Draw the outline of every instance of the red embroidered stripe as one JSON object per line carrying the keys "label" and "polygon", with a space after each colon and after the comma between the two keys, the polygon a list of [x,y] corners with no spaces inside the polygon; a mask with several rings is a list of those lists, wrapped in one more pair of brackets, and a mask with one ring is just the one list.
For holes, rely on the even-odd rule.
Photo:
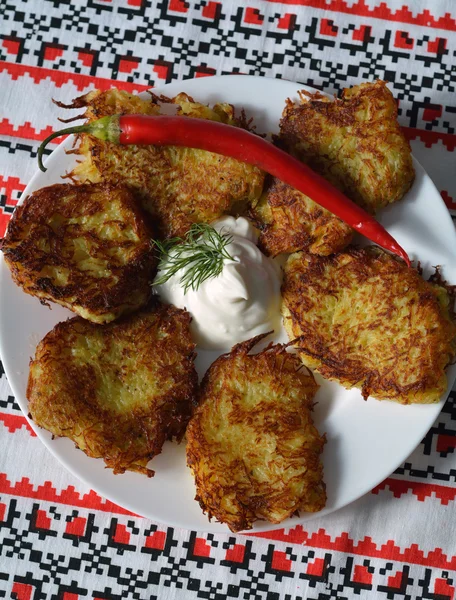
{"label": "red embroidered stripe", "polygon": [[434,17],[427,8],[415,16],[407,6],[403,6],[397,10],[390,9],[384,2],[373,8],[369,7],[364,0],[359,0],[351,6],[343,0],[334,0],[329,3],[325,0],[266,0],[267,2],[298,6],[306,6],[323,10],[348,14],[364,17],[374,18],[434,28],[451,31],[456,31],[456,20],[448,13],[441,17]]}
{"label": "red embroidered stripe", "polygon": [[435,495],[442,505],[448,505],[448,503],[456,499],[456,488],[430,483],[397,479],[393,478],[388,478],[373,489],[372,493],[377,494],[382,490],[388,488],[393,493],[394,497],[399,498],[410,490],[416,498],[422,502],[426,499]]}
{"label": "red embroidered stripe", "polygon": [[47,481],[42,485],[38,486],[34,486],[26,476],[15,484],[11,484],[7,477],[7,473],[0,473],[0,494],[5,494],[46,501],[89,509],[112,513],[137,516],[133,513],[116,505],[108,500],[102,498],[92,490],[87,494],[82,494],[76,491],[74,486],[70,486],[58,493],[51,482]]}
{"label": "red embroidered stripe", "polygon": [[[54,130],[51,126],[47,126],[45,129],[38,131],[27,121],[23,124],[16,126],[11,123],[7,118],[3,118],[0,122],[0,135],[32,140],[36,140],[41,141],[51,134]],[[51,143],[58,144],[65,138],[63,137],[54,139]]]}
{"label": "red embroidered stripe", "polygon": [[424,143],[426,148],[430,148],[435,144],[441,141],[448,151],[453,152],[456,147],[456,134],[451,134],[435,131],[429,131],[416,128],[402,127],[404,134],[409,141],[419,138]]}
{"label": "red embroidered stripe", "polygon": [[375,558],[379,558],[401,562],[452,570],[456,569],[456,556],[448,556],[438,547],[426,554],[415,543],[403,550],[392,540],[388,540],[386,544],[380,545],[373,542],[371,537],[366,536],[363,540],[356,543],[349,537],[348,533],[344,532],[333,540],[323,528],[312,534],[306,532],[301,524],[286,532],[281,530],[250,535],[288,543],[298,544],[306,546]]}
{"label": "red embroidered stripe", "polygon": [[131,93],[136,92],[140,92],[151,88],[151,85],[143,85],[97,77],[82,74],[70,73],[64,71],[26,65],[4,61],[0,61],[0,72],[7,72],[15,80],[28,74],[36,84],[50,78],[57,88],[69,82],[74,84],[77,89],[82,92],[89,87],[95,87],[102,90],[106,90],[112,87],[117,87],[125,90]]}
{"label": "red embroidered stripe", "polygon": [[16,430],[20,429],[25,426],[26,428],[32,436],[37,437],[27,420],[23,415],[17,415],[5,413],[0,413],[0,420],[8,430],[10,433],[14,433]]}

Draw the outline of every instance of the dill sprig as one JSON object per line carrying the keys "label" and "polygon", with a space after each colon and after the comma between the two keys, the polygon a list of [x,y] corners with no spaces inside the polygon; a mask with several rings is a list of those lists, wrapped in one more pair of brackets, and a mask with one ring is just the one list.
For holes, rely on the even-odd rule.
{"label": "dill sprig", "polygon": [[163,274],[154,280],[154,286],[163,284],[180,271],[184,271],[180,281],[185,293],[190,289],[196,291],[205,280],[219,276],[222,271],[224,260],[235,260],[227,251],[227,246],[232,240],[232,235],[219,232],[209,225],[204,223],[198,224],[194,223],[184,238],[176,237],[162,242],[155,240],[153,242],[158,252],[159,258],[158,270]]}

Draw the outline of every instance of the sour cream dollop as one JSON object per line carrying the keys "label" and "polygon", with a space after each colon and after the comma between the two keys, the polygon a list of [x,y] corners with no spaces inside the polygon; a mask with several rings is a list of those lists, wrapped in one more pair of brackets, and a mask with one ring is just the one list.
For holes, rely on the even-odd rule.
{"label": "sour cream dollop", "polygon": [[[234,260],[225,259],[221,275],[205,280],[196,291],[189,289],[185,294],[180,281],[185,272],[181,270],[166,282],[155,287],[162,301],[180,308],[186,308],[192,316],[192,333],[197,344],[202,348],[228,350],[235,344],[262,333],[280,329],[280,296],[281,274],[279,266],[271,259],[265,256],[257,247],[258,233],[244,217],[237,218],[226,216],[215,221],[211,224],[219,233],[232,235],[232,239],[225,249]],[[164,272],[158,271],[157,278]]]}

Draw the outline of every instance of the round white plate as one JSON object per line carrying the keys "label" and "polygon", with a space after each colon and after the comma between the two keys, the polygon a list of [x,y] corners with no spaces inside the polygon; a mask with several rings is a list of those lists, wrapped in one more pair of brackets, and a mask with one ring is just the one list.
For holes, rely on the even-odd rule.
{"label": "round white plate", "polygon": [[[321,517],[346,505],[372,489],[399,466],[421,441],[440,411],[446,395],[439,404],[424,406],[403,406],[390,402],[364,401],[357,390],[348,391],[338,385],[318,379],[320,384],[314,418],[319,431],[328,435],[323,458],[328,499],[326,508],[322,512],[291,519],[276,527],[262,522],[253,528],[258,532],[294,525],[317,516]],[[228,532],[225,526],[214,522],[209,523],[194,500],[195,491],[192,478],[185,464],[185,448],[168,442],[162,453],[151,462],[157,474],[151,479],[135,473],[116,475],[104,467],[104,461],[89,458],[68,439],[52,439],[49,433],[30,423],[41,440],[63,465],[101,495],[134,512],[165,524],[203,531]],[[420,260],[426,276],[432,273],[432,265],[441,265],[443,274],[451,283],[456,283],[456,235],[448,212],[437,190],[421,166],[415,161],[416,181],[404,200],[381,213],[379,219],[406,250],[412,259]],[[58,322],[72,316],[70,312],[56,305],[50,310],[34,298],[25,294],[13,282],[2,258],[0,265],[0,352],[10,385],[23,412],[27,415],[26,388],[29,362],[40,339]],[[303,86],[287,81],[246,76],[225,76],[205,78],[169,84],[153,91],[171,96],[183,91],[204,103],[228,102],[245,109],[249,117],[254,117],[259,132],[276,132],[286,97],[294,97]],[[55,150],[46,163],[49,170],[44,174],[38,171],[24,192],[23,198],[38,188],[61,181],[59,177],[72,168],[75,158],[64,153],[73,141],[69,138]],[[448,370],[449,390],[456,377],[456,365]],[[199,366],[215,356],[199,355]]]}

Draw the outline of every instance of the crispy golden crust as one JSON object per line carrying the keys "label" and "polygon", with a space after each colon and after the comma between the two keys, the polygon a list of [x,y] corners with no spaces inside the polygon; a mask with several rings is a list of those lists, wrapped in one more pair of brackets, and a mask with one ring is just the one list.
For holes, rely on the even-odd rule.
{"label": "crispy golden crust", "polygon": [[[195,149],[175,147],[133,146],[123,147],[101,141],[84,134],[80,136],[79,152],[83,157],[83,162],[74,169],[73,176],[80,180],[115,182],[120,180],[132,188],[139,196],[145,209],[153,215],[161,237],[182,236],[194,222],[209,222],[227,213],[237,214],[260,197],[265,175],[257,168],[223,156]],[[152,115],[160,113],[155,95],[149,100],[143,100],[119,90],[110,90],[106,92],[94,91],[74,101],[73,108],[85,107],[87,120],[92,121],[105,115],[138,113]],[[186,116],[209,119],[247,128],[248,124],[244,117],[235,118],[233,106],[226,104],[218,104],[212,109],[196,102],[184,93],[172,99],[160,98],[160,100],[177,105],[178,113]]]}
{"label": "crispy golden crust", "polygon": [[109,322],[146,304],[150,296],[150,282],[155,272],[156,262],[151,245],[152,230],[132,194],[127,188],[102,184],[73,185],[57,184],[39,190],[30,196],[15,210],[2,245],[5,260],[11,271],[14,280],[27,293],[46,301],[57,302],[89,320],[98,323]]}
{"label": "crispy golden crust", "polygon": [[[295,104],[288,99],[280,124],[279,145],[306,163],[343,191],[346,195],[372,213],[385,206],[402,198],[412,185],[414,178],[414,171],[409,143],[404,136],[397,121],[397,109],[395,100],[383,81],[367,83],[344,90],[341,98],[331,101],[319,94],[301,93],[301,104]],[[268,253],[274,255],[280,252],[291,252],[302,249],[323,256],[342,250],[351,240],[352,229],[303,195],[287,186],[274,183],[263,201],[263,210],[256,215],[264,224],[264,232],[259,242]]]}
{"label": "crispy golden crust", "polygon": [[202,382],[199,406],[187,429],[187,462],[195,477],[198,500],[204,512],[227,525],[233,532],[250,529],[255,520],[264,519],[277,524],[300,510],[314,512],[322,509],[326,501],[320,456],[326,438],[320,436],[311,419],[312,402],[318,387],[312,376],[304,371],[298,357],[287,352],[284,345],[274,345],[255,355],[247,354],[265,335],[263,334],[234,347],[230,353],[222,356],[211,365]]}
{"label": "crispy golden crust", "polygon": [[174,307],[161,305],[152,310],[148,309],[108,325],[94,325],[78,317],[58,324],[38,345],[35,357],[31,363],[27,391],[31,416],[36,423],[56,436],[68,437],[90,457],[103,458],[107,466],[117,474],[129,470],[141,472],[151,477],[154,473],[147,466],[148,461],[161,452],[164,441],[173,438],[181,439],[194,406],[197,387],[197,375],[193,365],[195,347],[189,332],[190,314]]}
{"label": "crispy golden crust", "polygon": [[397,106],[393,96],[382,80],[374,83],[366,83],[344,90],[341,98],[331,101],[318,95],[302,94],[302,102],[298,107],[288,100],[280,125],[280,139],[282,144],[301,159],[339,187],[352,199],[372,212],[402,198],[415,179],[410,147],[397,122]]}
{"label": "crispy golden crust", "polygon": [[276,256],[281,253],[289,253],[304,249],[314,254],[325,256],[343,248],[351,242],[353,235],[353,230],[345,223],[301,193],[279,180],[274,178],[251,213],[256,224],[260,227],[261,233],[259,240],[259,247],[267,256]]}
{"label": "crispy golden crust", "polygon": [[306,365],[317,370],[324,378],[336,380],[347,388],[360,387],[365,398],[371,395],[378,399],[389,399],[404,404],[437,402],[448,386],[444,370],[456,355],[456,329],[452,305],[454,301],[443,286],[423,280],[415,269],[406,267],[404,263],[376,247],[362,249],[350,248],[327,259],[299,253],[291,255],[287,262],[282,290],[284,322],[290,338],[299,338],[297,346]]}

